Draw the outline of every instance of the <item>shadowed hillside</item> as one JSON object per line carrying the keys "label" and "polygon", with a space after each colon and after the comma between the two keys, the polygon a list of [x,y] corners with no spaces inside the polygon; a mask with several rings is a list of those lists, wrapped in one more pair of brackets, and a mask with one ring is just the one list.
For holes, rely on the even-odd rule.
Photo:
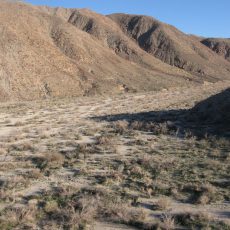
{"label": "shadowed hillside", "polygon": [[229,88],[224,91],[205,100],[197,104],[191,111],[193,119],[199,123],[202,124],[209,124],[213,126],[216,126],[216,128],[225,131],[230,131],[230,88]]}
{"label": "shadowed hillside", "polygon": [[180,109],[148,111],[149,112],[133,113],[128,112],[126,113],[114,114],[103,116],[97,117],[93,117],[96,121],[119,122],[125,121],[130,129],[142,130],[143,131],[151,132],[157,135],[161,133],[173,135],[177,134],[179,138],[180,137],[191,136],[195,136],[201,138],[205,137],[206,135],[222,137],[229,136],[230,126],[230,88],[216,95],[210,97],[200,102],[195,106],[191,109]]}

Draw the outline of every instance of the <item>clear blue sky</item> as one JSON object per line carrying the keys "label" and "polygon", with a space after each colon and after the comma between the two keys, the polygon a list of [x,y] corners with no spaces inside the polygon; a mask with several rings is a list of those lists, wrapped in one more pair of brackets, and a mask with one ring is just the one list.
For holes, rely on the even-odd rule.
{"label": "clear blue sky", "polygon": [[143,14],[152,16],[162,21],[175,26],[179,29],[186,33],[199,35],[209,37],[226,37],[230,38],[230,0],[26,0],[30,3],[40,5],[59,6],[71,8],[89,8],[99,13],[106,14],[122,12],[122,13]]}

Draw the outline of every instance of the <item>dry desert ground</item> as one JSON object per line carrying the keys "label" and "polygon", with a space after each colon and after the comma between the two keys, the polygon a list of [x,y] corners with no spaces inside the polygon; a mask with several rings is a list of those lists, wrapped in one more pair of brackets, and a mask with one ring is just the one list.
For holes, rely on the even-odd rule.
{"label": "dry desert ground", "polygon": [[230,229],[230,183],[229,179],[230,165],[230,142],[228,137],[206,133],[202,136],[202,130],[208,130],[207,127],[198,127],[185,120],[189,109],[197,103],[227,88],[230,84],[228,81],[211,84],[187,88],[177,88],[155,92],[131,94],[126,94],[110,97],[88,97],[64,99],[50,99],[32,102],[4,103],[0,105],[0,214],[0,229],[109,229]]}

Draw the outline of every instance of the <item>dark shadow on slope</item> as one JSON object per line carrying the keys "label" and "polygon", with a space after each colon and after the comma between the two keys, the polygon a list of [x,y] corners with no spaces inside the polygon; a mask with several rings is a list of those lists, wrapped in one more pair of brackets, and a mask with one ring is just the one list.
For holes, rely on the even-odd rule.
{"label": "dark shadow on slope", "polygon": [[102,116],[98,117],[93,117],[94,120],[99,121],[105,121],[113,123],[120,122],[127,122],[127,128],[129,129],[143,131],[152,133],[157,135],[159,134],[172,135],[176,135],[179,137],[186,137],[195,136],[199,138],[204,137],[208,135],[217,136],[225,136],[224,132],[219,132],[216,128],[207,124],[202,124],[202,122],[193,122],[188,119],[189,110],[171,110],[167,111],[155,111],[139,113],[128,113]]}
{"label": "dark shadow on slope", "polygon": [[229,88],[224,91],[220,93],[210,97],[207,99],[197,104],[191,111],[190,116],[193,120],[202,122],[208,124],[213,124],[221,126],[223,126],[224,129],[229,130],[230,128],[230,88]]}
{"label": "dark shadow on slope", "polygon": [[207,99],[203,101],[196,105],[193,109],[189,110],[170,110],[156,111],[137,113],[129,113],[110,115],[103,116],[97,117],[93,117],[93,119],[98,121],[119,122],[123,121],[127,123],[126,125],[128,129],[139,130],[150,132],[154,134],[163,134],[176,135],[179,137],[183,137],[196,136],[197,138],[201,138],[209,136],[223,137],[230,138],[230,89],[228,89],[223,92]]}

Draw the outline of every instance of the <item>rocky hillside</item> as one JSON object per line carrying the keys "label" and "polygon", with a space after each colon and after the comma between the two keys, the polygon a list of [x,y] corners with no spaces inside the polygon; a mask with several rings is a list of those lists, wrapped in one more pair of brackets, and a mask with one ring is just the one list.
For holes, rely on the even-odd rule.
{"label": "rocky hillside", "polygon": [[[68,97],[73,96],[113,94],[128,92],[159,90],[167,88],[185,86],[203,83],[205,81],[213,81],[229,79],[230,63],[203,45],[193,40],[186,35],[172,27],[161,23],[149,17],[144,17],[136,23],[137,16],[114,15],[107,17],[85,9],[71,9],[40,7],[34,6],[19,2],[1,1],[0,8],[0,100],[28,100],[51,97]],[[152,45],[156,41],[158,49]],[[156,36],[160,38],[152,41]],[[162,27],[165,32],[160,32]],[[158,35],[153,32],[158,31]]]}
{"label": "rocky hillside", "polygon": [[215,52],[229,61],[230,61],[230,39],[219,39],[213,38],[209,38],[201,41],[202,43],[211,49]]}
{"label": "rocky hillside", "polygon": [[174,27],[159,21],[151,17],[139,15],[115,14],[107,16],[118,24],[123,31],[125,33],[137,43],[142,49],[166,63],[178,67],[201,77],[203,76],[210,77],[210,80],[216,78],[228,78],[230,72],[229,63],[223,60],[201,44],[199,40],[191,36],[186,35]]}

